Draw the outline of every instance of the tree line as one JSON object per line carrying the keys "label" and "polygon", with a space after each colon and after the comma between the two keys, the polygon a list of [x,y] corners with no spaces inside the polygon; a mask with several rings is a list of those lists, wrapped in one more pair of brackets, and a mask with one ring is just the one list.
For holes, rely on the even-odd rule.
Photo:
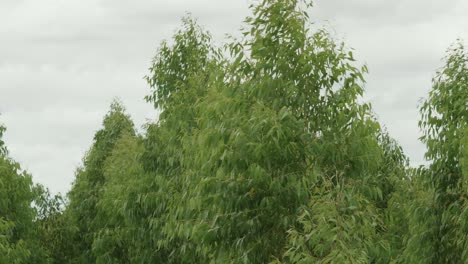
{"label": "tree line", "polygon": [[6,129],[0,125],[0,263],[468,263],[468,55],[461,40],[449,47],[444,66],[435,73],[429,94],[420,107],[421,140],[427,145],[427,166],[411,167],[401,147],[378,122],[369,103],[362,101],[367,68],[356,62],[350,49],[333,38],[326,29],[312,30],[308,12],[312,5],[309,1],[281,0],[264,0],[251,8],[252,14],[246,18],[239,38],[231,38],[221,46],[215,45],[209,33],[188,16],[170,41],[162,42],[146,77],[150,92],[144,99],[160,112],[158,121],[146,124],[144,132],[139,134],[121,102],[114,101],[79,168],[71,190],[65,197],[51,194],[45,187],[33,183],[30,175],[11,158],[1,136]]}

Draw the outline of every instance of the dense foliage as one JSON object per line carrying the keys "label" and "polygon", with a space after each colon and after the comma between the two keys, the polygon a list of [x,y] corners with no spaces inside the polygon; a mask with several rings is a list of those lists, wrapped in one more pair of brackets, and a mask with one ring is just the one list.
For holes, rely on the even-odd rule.
{"label": "dense foliage", "polygon": [[245,20],[241,37],[218,47],[213,44],[210,34],[189,17],[184,18],[172,40],[161,44],[146,78],[151,91],[145,99],[160,112],[158,122],[146,124],[144,133],[138,135],[121,102],[114,101],[80,167],[76,170],[76,179],[66,199],[32,183],[31,177],[10,158],[1,137],[5,129],[0,125],[0,263],[468,263],[468,57],[461,40],[449,49],[445,66],[437,72],[428,98],[421,106],[421,139],[427,146],[428,167],[411,168],[402,149],[374,117],[371,106],[362,99],[367,68],[356,63],[350,49],[338,42],[324,29],[313,30],[308,15],[310,1],[280,0],[265,0],[252,7],[252,15]]}
{"label": "dense foliage", "polygon": [[468,55],[460,41],[449,49],[445,67],[438,72],[433,80],[433,86],[429,93],[429,97],[423,104],[421,108],[422,117],[419,124],[425,134],[420,138],[427,146],[426,158],[432,162],[424,175],[423,183],[425,193],[424,197],[418,197],[421,202],[413,205],[412,218],[416,219],[412,230],[416,231],[411,238],[409,245],[410,250],[408,254],[413,261],[424,259],[428,263],[468,263],[468,175],[466,170],[468,130]]}
{"label": "dense foliage", "polygon": [[9,157],[8,151],[2,139],[5,127],[0,125],[0,263],[42,263],[46,262],[49,252],[42,247],[43,242],[38,236],[40,232],[36,223],[37,211],[32,205],[39,200],[37,199],[40,186],[34,186],[30,175],[26,172],[22,170],[19,164]]}

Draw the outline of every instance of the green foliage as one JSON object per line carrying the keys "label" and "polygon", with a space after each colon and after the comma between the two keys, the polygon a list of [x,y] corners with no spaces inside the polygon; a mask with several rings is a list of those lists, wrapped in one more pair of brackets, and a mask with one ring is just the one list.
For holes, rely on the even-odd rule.
{"label": "green foliage", "polygon": [[[215,50],[210,46],[211,36],[196,24],[194,20],[189,17],[183,18],[183,27],[173,36],[173,45],[171,46],[166,42],[162,43],[157,55],[153,60],[153,64],[150,68],[151,75],[146,77],[153,93],[145,97],[146,100],[153,103],[155,107],[167,111],[172,108],[181,108],[185,104],[193,103],[197,96],[204,91],[200,89],[193,89],[193,85],[188,84],[192,81],[192,77],[207,71]],[[160,118],[164,118],[164,112]]]}
{"label": "green foliage", "polygon": [[71,224],[75,228],[73,238],[74,244],[76,248],[74,251],[78,254],[73,261],[84,262],[95,262],[95,257],[92,252],[92,246],[94,238],[103,224],[96,219],[97,211],[97,204],[101,196],[102,188],[105,183],[104,166],[106,160],[111,154],[113,148],[122,135],[127,134],[134,134],[134,128],[129,116],[125,114],[123,105],[115,100],[111,105],[110,110],[103,120],[103,128],[95,134],[93,145],[83,160],[83,166],[77,170],[76,179],[69,194],[69,198],[70,202],[68,207]]}
{"label": "green foliage", "polygon": [[35,221],[37,230],[36,235],[40,243],[40,246],[44,252],[46,263],[70,263],[74,254],[71,250],[74,249],[73,241],[69,239],[73,236],[73,229],[69,226],[70,220],[64,211],[65,209],[66,203],[63,197],[59,194],[52,195],[49,190],[40,185],[36,185],[34,188],[35,197],[34,202],[34,206],[37,212]]}
{"label": "green foliage", "polygon": [[1,139],[5,128],[0,125],[0,263],[42,263],[45,259],[42,248],[40,248],[36,237],[36,228],[35,223],[36,211],[31,205],[35,198],[31,176],[26,172],[21,169],[20,165],[9,157],[6,147]]}
{"label": "green foliage", "polygon": [[468,123],[468,83],[467,79],[468,73],[468,56],[461,42],[457,42],[449,51],[445,67],[439,71],[433,81],[433,87],[429,93],[429,97],[424,103],[421,108],[422,119],[419,124],[425,133],[421,138],[427,146],[428,150],[426,154],[426,158],[432,161],[431,168],[433,172],[433,181],[436,187],[442,191],[447,191],[452,188],[456,188],[461,181],[461,177],[462,141],[465,136],[464,132]]}
{"label": "green foliage", "polygon": [[106,160],[104,167],[104,174],[106,182],[102,189],[101,198],[97,205],[98,211],[96,217],[100,223],[105,223],[105,225],[101,226],[98,235],[94,238],[93,251],[97,258],[96,263],[137,263],[139,256],[138,250],[141,246],[137,245],[140,238],[136,235],[137,226],[131,225],[133,216],[126,214],[127,204],[132,195],[139,186],[138,183],[140,177],[143,172],[139,159],[143,149],[140,141],[132,134],[123,134],[121,138],[116,142],[111,154]]}
{"label": "green foliage", "polygon": [[465,126],[463,133],[463,140],[462,138],[460,149],[461,147],[461,167],[462,171],[463,179],[462,179],[465,190],[467,190],[468,186],[467,182],[468,180],[468,126]]}
{"label": "green foliage", "polygon": [[135,219],[134,223],[140,227],[141,241],[147,244],[140,252],[142,260],[148,262],[161,261],[166,263],[197,262],[201,256],[193,250],[193,243],[178,223],[184,220],[184,212],[179,210],[181,202],[185,200],[184,193],[187,186],[185,164],[188,155],[187,151],[191,148],[184,144],[185,139],[190,137],[196,128],[197,110],[194,105],[205,95],[216,70],[219,66],[217,61],[218,51],[212,47],[210,35],[189,18],[183,18],[183,28],[175,33],[172,46],[163,43],[150,70],[151,74],[147,79],[154,93],[153,97],[146,97],[162,109],[159,118],[159,124],[153,124],[148,126],[146,137],[143,142],[144,148],[141,160],[145,173],[140,182],[140,188],[136,195],[136,200],[132,199],[135,208],[129,207],[131,214],[139,215],[142,219]]}
{"label": "green foliage", "polygon": [[[360,189],[369,185],[367,181],[345,182],[345,179],[340,179],[340,184],[336,185],[332,181],[322,183],[312,188],[317,192],[312,195],[310,203],[299,216],[300,228],[291,230],[289,234],[289,248],[285,254],[290,262],[295,263],[370,263],[371,256],[368,249],[381,246],[373,243],[376,235],[376,227],[381,224],[374,206],[363,194],[366,190]],[[337,172],[336,178],[344,177]]]}
{"label": "green foliage", "polygon": [[[152,201],[157,216],[151,228],[158,230],[159,225],[163,231],[158,233],[158,248],[166,248],[171,252],[168,261],[260,263],[292,257],[283,255],[284,249],[295,243],[286,234],[293,227],[301,228],[303,221],[299,214],[319,197],[317,193],[326,193],[326,185],[331,184],[330,196],[341,188],[349,190],[352,203],[359,203],[368,214],[363,222],[363,234],[377,234],[377,222],[383,222],[376,206],[384,200],[377,176],[391,170],[390,165],[381,162],[384,152],[379,144],[380,128],[370,115],[370,105],[357,103],[362,91],[364,67],[360,70],[352,65],[353,55],[341,45],[337,45],[323,29],[311,35],[307,29],[308,17],[296,1],[265,1],[253,9],[254,16],[246,19],[244,38],[226,45],[231,57],[223,59],[209,44],[203,45],[203,33],[193,34],[190,24],[177,33],[172,48],[164,44],[151,70],[154,75],[147,80],[158,89],[148,99],[163,111],[158,126],[152,125],[148,131],[142,162],[148,174],[159,185],[154,187]],[[361,244],[356,244],[360,252],[369,250],[369,245],[377,240],[376,235],[370,237],[361,235]],[[177,65],[172,64],[184,55],[185,47],[195,49],[190,58]],[[346,187],[334,177],[337,172],[345,176]],[[361,186],[363,182],[369,183],[357,191],[350,186]],[[157,189],[161,188],[171,196],[170,200]],[[331,210],[322,210],[326,215]],[[148,198],[147,189],[143,195]],[[187,61],[194,65],[187,66]]]}
{"label": "green foliage", "polygon": [[445,65],[437,74],[433,81],[433,85],[428,98],[421,107],[422,118],[419,124],[424,133],[421,139],[427,146],[426,158],[432,162],[425,175],[424,184],[426,188],[424,194],[413,207],[412,218],[416,219],[412,226],[414,230],[408,246],[407,257],[414,263],[423,259],[428,263],[468,263],[468,241],[467,237],[468,229],[466,218],[468,209],[467,192],[467,179],[462,170],[466,159],[466,144],[468,117],[468,55],[464,48],[463,44],[459,41],[449,49]]}
{"label": "green foliage", "polygon": [[0,158],[0,248],[0,261],[3,263],[26,263],[29,259],[31,255],[31,251],[27,244],[33,231],[33,224],[34,212],[30,205],[32,201],[33,197],[31,190],[32,185],[31,178],[28,174],[21,172],[19,165],[3,154]]}
{"label": "green foliage", "polygon": [[6,130],[6,128],[0,124],[0,155],[5,155],[7,151],[6,150],[5,144],[3,140],[2,141],[3,134]]}

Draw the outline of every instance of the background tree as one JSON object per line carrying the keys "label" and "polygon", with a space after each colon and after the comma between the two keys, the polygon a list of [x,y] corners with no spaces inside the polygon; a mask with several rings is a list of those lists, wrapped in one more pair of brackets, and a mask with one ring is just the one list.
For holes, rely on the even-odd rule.
{"label": "background tree", "polygon": [[66,206],[66,200],[59,194],[52,195],[49,190],[41,185],[37,184],[34,188],[35,197],[33,205],[37,212],[35,222],[37,230],[36,236],[40,242],[40,245],[46,256],[47,263],[68,263],[72,262],[74,254],[71,250],[74,249],[74,245],[71,239],[73,234],[73,228],[70,227],[70,220],[69,215],[65,212]]}
{"label": "background tree", "polygon": [[[467,175],[463,173],[463,162],[466,158],[466,143],[468,120],[468,57],[462,42],[458,41],[448,50],[445,65],[436,75],[433,81],[433,86],[429,93],[429,97],[423,104],[420,110],[422,116],[419,124],[424,133],[421,139],[428,146],[425,156],[431,163],[425,174],[425,184],[428,196],[422,206],[413,206],[413,218],[418,219],[414,222],[415,230],[409,242],[407,256],[409,260],[415,263],[422,260],[428,263],[466,263],[468,259],[468,240],[466,235],[468,231],[467,221],[468,209]],[[421,217],[426,213],[429,217]],[[416,228],[422,226],[426,228]]]}
{"label": "background tree", "polygon": [[135,135],[133,123],[128,115],[124,112],[125,110],[121,103],[114,101],[111,105],[109,111],[103,121],[103,128],[95,134],[94,141],[92,146],[84,158],[82,167],[77,170],[75,181],[69,194],[68,193],[70,202],[67,209],[70,216],[71,224],[76,228],[73,239],[76,249],[75,261],[87,263],[93,263],[96,261],[92,251],[92,245],[95,237],[101,228],[105,226],[105,222],[99,222],[96,216],[98,213],[97,205],[101,197],[102,188],[105,183],[106,179],[104,175],[104,166],[106,159],[110,156],[117,141],[125,134]]}
{"label": "background tree", "polygon": [[40,246],[36,237],[36,229],[35,222],[36,212],[32,205],[35,198],[31,176],[26,172],[21,169],[20,165],[8,156],[8,151],[2,139],[5,127],[0,125],[0,263],[43,263],[45,260],[45,254]]}
{"label": "background tree", "polygon": [[[101,197],[97,205],[97,214],[96,218],[98,222],[104,223],[95,237],[93,244],[93,250],[97,263],[142,263],[141,253],[148,245],[140,241],[149,235],[141,232],[141,227],[134,224],[135,219],[140,216],[128,214],[128,207],[135,204],[129,203],[140,187],[139,181],[142,176],[143,171],[140,160],[143,149],[141,142],[134,134],[123,134],[116,143],[111,154],[107,159],[104,165],[104,170],[105,184],[102,189]],[[132,207],[131,211],[135,211]]]}
{"label": "background tree", "polygon": [[204,263],[200,258],[200,254],[194,250],[194,244],[189,238],[186,231],[180,228],[179,221],[185,221],[185,216],[180,203],[185,200],[184,193],[186,189],[190,187],[185,176],[186,172],[187,148],[192,148],[184,144],[185,139],[193,134],[197,129],[196,119],[198,115],[195,105],[206,93],[214,70],[219,67],[217,62],[218,52],[212,45],[210,34],[197,25],[193,19],[185,17],[182,22],[182,28],[174,34],[172,44],[163,42],[155,57],[147,79],[152,92],[146,99],[161,111],[158,124],[149,124],[143,143],[144,149],[141,160],[145,172],[139,183],[140,188],[129,202],[133,205],[128,207],[130,215],[139,215],[139,219],[135,217],[133,223],[141,229],[140,250],[140,261],[146,262],[185,263]]}

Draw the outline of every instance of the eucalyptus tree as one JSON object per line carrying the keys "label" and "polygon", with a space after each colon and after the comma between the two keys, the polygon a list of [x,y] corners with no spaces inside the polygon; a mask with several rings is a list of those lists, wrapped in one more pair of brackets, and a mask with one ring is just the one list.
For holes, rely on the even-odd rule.
{"label": "eucalyptus tree", "polygon": [[[384,152],[379,142],[380,127],[372,117],[369,105],[358,103],[363,91],[365,67],[355,67],[352,53],[341,44],[337,44],[325,30],[310,32],[306,1],[280,1],[266,0],[252,7],[253,16],[247,18],[243,38],[226,44],[228,57],[214,56],[213,63],[202,64],[197,67],[171,63],[190,54],[196,57],[188,63],[206,62],[200,54],[225,54],[221,53],[183,53],[184,41],[176,37],[173,49],[163,48],[160,57],[169,59],[156,61],[150,81],[156,92],[149,100],[163,100],[155,106],[162,106],[163,115],[153,135],[148,135],[147,146],[157,150],[145,166],[157,172],[155,183],[161,183],[173,196],[169,203],[163,199],[158,212],[166,213],[160,244],[166,246],[170,241],[178,250],[179,261],[229,262],[262,263],[274,260],[281,261],[293,260],[314,248],[320,259],[341,259],[372,260],[371,248],[375,245],[385,246],[378,233],[383,221],[377,205],[383,197],[378,175],[381,171]],[[297,245],[296,241],[309,236],[312,229],[319,233],[305,245]],[[303,215],[308,209],[326,222],[322,223]],[[164,193],[158,192],[153,198],[164,198]],[[163,221],[159,218],[152,221],[157,226]],[[315,259],[306,257],[302,261],[309,262]]]}
{"label": "eucalyptus tree", "polygon": [[6,128],[2,125],[0,123],[0,153],[1,155],[5,155],[7,152],[7,151],[4,141],[2,139],[3,135],[6,130]]}
{"label": "eucalyptus tree", "polygon": [[34,221],[36,215],[36,211],[31,205],[35,198],[31,176],[26,172],[22,170],[19,164],[9,157],[8,151],[2,139],[3,134],[6,130],[4,126],[0,125],[0,263],[43,263],[44,256],[35,237],[36,227]]}
{"label": "eucalyptus tree", "polygon": [[180,201],[184,200],[183,193],[185,189],[191,188],[187,183],[185,176],[187,168],[186,161],[188,155],[186,150],[192,146],[184,145],[185,138],[189,138],[197,128],[196,120],[197,116],[195,105],[206,93],[213,71],[219,67],[218,63],[219,51],[212,46],[210,34],[197,25],[194,19],[184,17],[182,28],[175,33],[171,43],[163,42],[154,59],[147,80],[151,89],[151,94],[146,97],[147,101],[153,104],[160,112],[158,124],[149,124],[143,143],[144,148],[141,158],[144,174],[136,184],[140,187],[137,193],[133,193],[128,201],[127,214],[132,216],[131,221],[133,225],[137,227],[139,257],[138,261],[149,262],[161,261],[167,263],[194,263],[201,262],[199,255],[193,249],[194,245],[180,229],[177,223],[184,217],[181,213]]}
{"label": "eucalyptus tree", "polygon": [[131,196],[140,191],[139,178],[142,177],[142,169],[140,158],[142,151],[142,146],[141,141],[133,134],[125,133],[117,140],[110,156],[105,160],[103,171],[104,171],[105,183],[102,188],[100,199],[97,204],[97,212],[96,219],[99,223],[103,223],[94,238],[93,245],[93,252],[96,257],[96,263],[142,263],[138,260],[140,251],[147,245],[142,246],[141,239],[138,235],[137,231],[140,227],[131,224],[135,216],[126,213],[127,206],[134,206],[130,202]]}
{"label": "eucalyptus tree", "polygon": [[100,222],[96,216],[98,212],[97,205],[101,196],[102,188],[106,181],[104,174],[104,165],[107,159],[111,154],[116,142],[125,134],[135,134],[133,123],[130,118],[125,112],[125,110],[121,103],[114,101],[111,105],[109,111],[104,118],[103,123],[103,128],[96,132],[92,146],[83,159],[83,166],[79,168],[76,173],[76,177],[71,190],[68,195],[69,199],[69,204],[67,208],[67,214],[70,214],[70,223],[75,229],[74,234],[71,238],[74,243],[75,251],[74,261],[88,263],[92,263],[96,261],[92,251],[92,245],[95,237],[98,233],[100,229],[106,226],[106,222]]}
{"label": "eucalyptus tree", "polygon": [[[37,212],[35,223],[37,229],[36,236],[40,244],[42,252],[45,255],[46,263],[69,263],[72,261],[74,245],[72,239],[73,230],[70,226],[70,220],[66,211],[66,199],[60,194],[53,194],[45,187],[37,183],[34,187],[35,198],[33,204]],[[33,254],[37,255],[41,253],[37,251]]]}
{"label": "eucalyptus tree", "polygon": [[412,204],[412,231],[406,253],[408,262],[415,263],[422,261],[428,263],[468,263],[468,240],[466,235],[468,231],[468,174],[466,173],[468,117],[468,55],[462,42],[458,40],[448,51],[444,66],[433,79],[433,85],[428,97],[420,108],[421,116],[420,127],[424,133],[421,139],[428,147],[425,156],[431,163],[422,175],[425,191],[419,202]]}

